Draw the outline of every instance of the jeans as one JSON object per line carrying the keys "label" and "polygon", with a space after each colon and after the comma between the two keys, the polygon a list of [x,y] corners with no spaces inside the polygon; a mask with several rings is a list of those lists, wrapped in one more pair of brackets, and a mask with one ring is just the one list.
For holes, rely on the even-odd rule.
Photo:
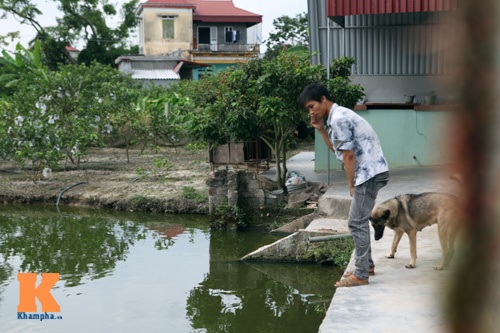
{"label": "jeans", "polygon": [[355,249],[355,269],[353,274],[360,279],[368,279],[369,275],[369,268],[374,267],[374,263],[372,259],[371,252],[370,238],[369,217],[373,209],[377,195],[379,190],[387,184],[389,179],[389,172],[384,172],[377,175],[360,185],[354,187],[353,196],[349,211],[348,224],[349,229],[354,241]]}

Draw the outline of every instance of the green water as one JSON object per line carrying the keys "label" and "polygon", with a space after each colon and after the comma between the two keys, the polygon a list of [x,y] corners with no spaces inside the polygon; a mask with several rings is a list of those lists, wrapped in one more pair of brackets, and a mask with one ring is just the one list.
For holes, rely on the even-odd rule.
{"label": "green water", "polygon": [[[0,332],[317,332],[334,291],[333,282],[341,274],[337,268],[311,265],[244,263],[237,260],[245,254],[278,239],[263,232],[226,233],[211,231],[206,217],[194,216],[178,216],[132,213],[128,214],[101,210],[63,208],[60,215],[54,207],[0,206]],[[60,306],[60,313],[51,313],[63,319],[41,320],[18,319],[17,308],[19,301],[20,286],[17,277],[17,273],[38,273],[38,284],[41,280],[41,273],[60,273],[60,279],[51,290],[51,294]],[[38,313],[42,313],[41,304],[37,301]]]}

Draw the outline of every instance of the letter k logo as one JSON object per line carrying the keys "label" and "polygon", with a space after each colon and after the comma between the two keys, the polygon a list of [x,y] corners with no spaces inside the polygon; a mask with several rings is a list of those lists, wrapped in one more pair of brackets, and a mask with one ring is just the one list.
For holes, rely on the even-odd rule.
{"label": "letter k logo", "polygon": [[50,292],[51,289],[59,279],[59,273],[42,273],[42,280],[38,287],[36,287],[37,273],[17,273],[17,279],[20,284],[20,302],[17,308],[17,312],[37,312],[37,310],[35,298],[38,298],[42,306],[42,312],[60,312],[60,306],[55,300]]}

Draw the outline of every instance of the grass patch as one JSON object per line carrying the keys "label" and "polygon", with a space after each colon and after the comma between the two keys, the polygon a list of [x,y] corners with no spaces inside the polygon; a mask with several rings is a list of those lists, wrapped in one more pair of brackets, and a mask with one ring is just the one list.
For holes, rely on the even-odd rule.
{"label": "grass patch", "polygon": [[196,203],[200,203],[204,202],[208,200],[208,196],[206,193],[202,193],[198,191],[193,187],[189,186],[184,186],[182,189],[182,193],[183,197],[187,199],[191,199],[195,200]]}
{"label": "grass patch", "polygon": [[331,262],[335,265],[344,269],[346,268],[349,262],[354,249],[354,243],[352,237],[346,237],[348,238],[338,239],[332,240],[332,241],[308,244],[306,252],[304,256],[305,259],[318,262]]}

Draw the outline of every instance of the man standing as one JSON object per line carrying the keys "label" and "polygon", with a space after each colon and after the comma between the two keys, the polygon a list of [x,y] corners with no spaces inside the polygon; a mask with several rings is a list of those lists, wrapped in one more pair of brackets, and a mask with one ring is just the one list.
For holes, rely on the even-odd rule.
{"label": "man standing", "polygon": [[[369,217],[374,205],[379,190],[387,184],[389,177],[387,161],[384,157],[378,136],[368,122],[351,110],[340,106],[333,102],[325,86],[319,83],[314,83],[305,87],[300,96],[299,101],[301,107],[309,110],[312,125],[321,135],[327,145],[344,165],[352,198],[348,220],[349,229],[354,241],[355,249],[355,271],[344,273],[344,278],[336,283],[336,287],[346,287],[364,285],[368,284],[369,275],[374,275],[375,267],[371,255]],[[323,117],[327,117],[328,133],[325,128]]]}

